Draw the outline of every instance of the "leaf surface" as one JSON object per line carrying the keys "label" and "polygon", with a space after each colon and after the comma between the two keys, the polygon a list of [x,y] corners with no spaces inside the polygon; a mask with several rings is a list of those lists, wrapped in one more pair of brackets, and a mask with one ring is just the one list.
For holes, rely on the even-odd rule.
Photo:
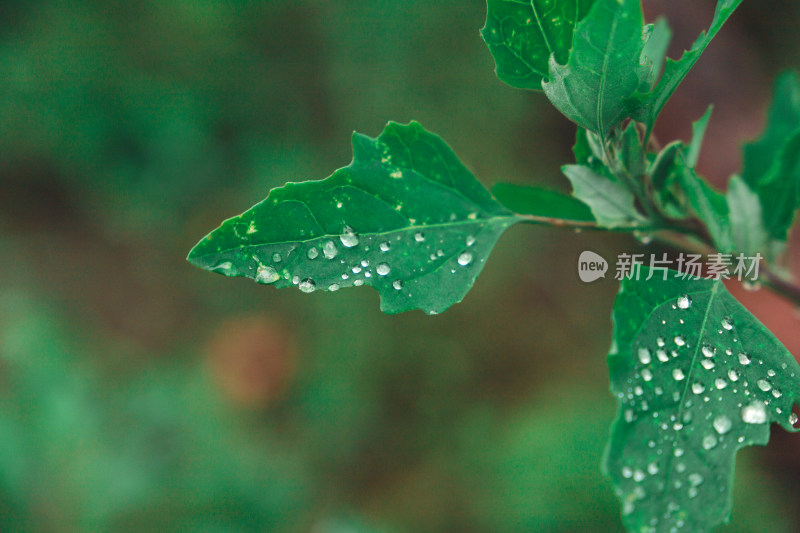
{"label": "leaf surface", "polygon": [[492,193],[495,197],[504,207],[517,214],[548,218],[558,221],[585,222],[594,222],[595,220],[588,206],[575,198],[549,189],[506,183],[498,183],[492,189]]}
{"label": "leaf surface", "polygon": [[743,253],[749,256],[754,256],[758,253],[765,255],[773,255],[767,250],[769,239],[763,223],[762,206],[758,196],[744,181],[741,177],[734,175],[729,181],[726,197],[727,201],[731,231],[732,248],[737,252]]}
{"label": "leaf surface", "polygon": [[653,90],[645,93],[639,92],[631,98],[631,116],[638,121],[646,124],[650,132],[658,116],[666,103],[697,61],[724,24],[743,0],[718,0],[714,16],[709,31],[701,33],[689,50],[685,51],[679,60],[667,59],[663,74]]}
{"label": "leaf surface", "polygon": [[578,24],[573,37],[573,48],[566,64],[560,64],[556,57],[551,57],[549,66],[550,80],[543,83],[544,92],[556,108],[576,124],[605,138],[610,130],[627,116],[626,99],[634,94],[641,84],[650,79],[651,66],[642,63],[645,34],[640,0],[596,0],[588,15]]}
{"label": "leaf surface", "polygon": [[[659,17],[652,26],[652,31],[650,36],[646,42],[643,51],[644,55],[651,63],[651,77],[650,84],[655,83],[659,78],[663,70],[666,55],[672,36],[672,31],[664,17]],[[649,83],[643,90],[646,91],[650,89]]]}
{"label": "leaf surface", "polygon": [[612,392],[616,395],[618,408],[603,466],[622,502],[624,521],[629,531],[667,531],[676,529],[702,533],[729,519],[735,454],[741,447],[767,444],[771,421],[793,432],[792,406],[800,391],[800,367],[792,356],[766,328],[731,296],[720,281],[678,279],[678,273],[670,270],[665,281],[661,273],[643,268],[639,279],[623,280],[613,311],[614,332],[612,348],[608,358]]}
{"label": "leaf surface", "polygon": [[636,209],[634,195],[628,188],[608,175],[598,173],[588,166],[574,164],[562,166],[562,170],[573,186],[573,196],[589,206],[594,217],[601,226],[609,228],[636,225],[644,222],[643,218]]}
{"label": "leaf surface", "polygon": [[435,314],[460,301],[471,287],[501,232],[521,219],[498,204],[439,137],[415,122],[405,125],[390,122],[377,139],[353,133],[353,162],[324,180],[293,183],[271,190],[267,198],[244,213],[225,222],[196,245],[187,258],[197,266],[229,276],[242,276],[278,287],[296,286],[306,293],[316,290],[334,291],[344,287],[370,285],[380,292],[382,310],[390,314],[417,308]]}
{"label": "leaf surface", "polygon": [[576,23],[586,15],[594,0],[560,0],[555,2],[547,0],[487,0],[487,19],[481,34],[496,62],[496,73],[499,79],[515,88],[541,90],[542,80],[548,78],[548,61],[552,54],[559,61],[566,61],[572,44],[573,34]]}

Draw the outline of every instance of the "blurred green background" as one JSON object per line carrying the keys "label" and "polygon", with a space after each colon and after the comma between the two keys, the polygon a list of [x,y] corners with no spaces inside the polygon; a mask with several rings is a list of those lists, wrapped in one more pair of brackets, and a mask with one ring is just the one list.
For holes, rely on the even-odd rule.
{"label": "blurred green background", "polygon": [[[567,188],[558,167],[569,160],[574,128],[538,95],[511,89],[494,78],[492,58],[477,34],[486,14],[482,1],[374,1],[0,0],[0,531],[49,531],[502,532],[621,531],[618,505],[598,466],[614,409],[603,362],[610,340],[610,311],[617,285],[611,280],[583,286],[572,268],[581,250],[592,249],[608,257],[643,247],[632,239],[519,227],[507,232],[466,301],[435,318],[413,312],[391,317],[379,314],[377,293],[367,288],[307,295],[208,274],[184,262],[189,248],[223,219],[238,214],[286,181],[319,180],[350,161],[353,129],[375,137],[388,120],[416,120],[443,137],[486,185],[501,179]],[[738,168],[738,145],[759,132],[773,74],[800,62],[800,7],[792,0],[763,3],[748,0],[666,110],[658,135],[683,138],[711,100],[718,103],[701,165],[717,182]],[[725,531],[797,532],[800,446],[777,428],[769,447],[740,454],[733,522]],[[645,2],[649,17],[667,11],[677,32],[673,55],[690,42],[714,11],[712,1]]]}

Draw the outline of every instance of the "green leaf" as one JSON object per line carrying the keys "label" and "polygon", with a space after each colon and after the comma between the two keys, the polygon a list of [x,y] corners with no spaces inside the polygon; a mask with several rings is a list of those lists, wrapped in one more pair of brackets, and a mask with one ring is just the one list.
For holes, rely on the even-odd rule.
{"label": "green leaf", "polygon": [[552,54],[559,61],[566,61],[572,46],[573,32],[576,25],[587,13],[594,0],[560,0],[555,2],[548,0],[487,0],[487,19],[481,34],[496,62],[496,73],[499,79],[515,88],[541,90],[542,80],[548,78],[548,61]]}
{"label": "green leaf", "polygon": [[708,123],[710,119],[713,109],[713,105],[710,105],[702,117],[697,121],[692,123],[692,129],[693,133],[691,141],[685,152],[686,154],[685,160],[687,165],[694,169],[698,161]]}
{"label": "green leaf", "polygon": [[667,20],[663,17],[659,17],[652,26],[651,33],[645,44],[643,51],[644,55],[651,63],[651,81],[643,88],[639,89],[643,91],[648,91],[653,83],[658,80],[662,72],[666,55],[672,36],[672,31],[669,26]]}
{"label": "green leaf", "polygon": [[745,446],[768,443],[770,422],[776,422],[793,432],[791,408],[800,391],[800,366],[778,340],[727,291],[721,281],[680,279],[678,272],[668,271],[668,279],[663,281],[661,273],[643,268],[639,280],[623,280],[613,311],[614,331],[612,348],[608,358],[612,392],[616,395],[618,408],[603,466],[623,504],[624,521],[629,531],[680,531],[704,532],[729,519],[735,452]]}
{"label": "green leaf", "polygon": [[633,194],[628,188],[611,177],[598,173],[585,165],[563,165],[562,170],[573,186],[573,196],[590,207],[593,215],[599,225],[608,228],[614,228],[624,226],[633,226],[642,224],[644,220],[635,207],[635,199]]}
{"label": "green leaf", "polygon": [[631,115],[635,120],[645,123],[650,131],[663,107],[730,16],[743,0],[719,0],[708,32],[702,32],[690,49],[684,52],[679,60],[667,59],[663,75],[652,91],[645,93],[638,92],[630,101]]}
{"label": "green leaf", "polygon": [[278,287],[297,286],[306,293],[318,289],[332,291],[351,286],[370,285],[381,293],[381,309],[389,314],[417,308],[435,314],[462,300],[482,269],[487,257],[503,230],[521,220],[497,203],[439,137],[413,122],[408,125],[389,123],[377,139],[353,133],[353,162],[322,181],[291,183],[271,191],[266,199],[240,215],[226,221],[194,247],[187,259],[197,266],[229,276],[243,276]]}
{"label": "green leaf", "polygon": [[687,165],[680,154],[679,165],[676,171],[676,182],[684,194],[690,211],[706,226],[717,249],[722,252],[733,252],[730,232],[730,227],[727,201],[724,195],[711,186],[708,182],[696,173],[694,169]]}
{"label": "green leaf", "polygon": [[763,222],[770,236],[777,241],[786,241],[788,231],[792,224],[797,209],[800,204],[800,83],[796,74],[791,72],[783,75],[777,80],[774,91],[773,102],[769,111],[766,129],[760,139],[744,147],[744,168],[742,176],[744,180],[760,197],[763,210]]}
{"label": "green leaf", "polygon": [[557,58],[551,57],[549,66],[550,80],[543,83],[544,92],[556,108],[578,125],[605,138],[611,129],[627,117],[626,101],[650,75],[650,66],[642,63],[642,53],[645,42],[642,11],[639,0],[596,0],[588,15],[579,23],[573,37],[573,48],[565,65],[559,64]]}
{"label": "green leaf", "polygon": [[635,179],[639,180],[644,176],[646,168],[645,153],[639,137],[639,133],[634,122],[630,122],[622,134],[619,144],[619,161],[627,173]]}
{"label": "green leaf", "polygon": [[762,206],[758,195],[750,189],[741,177],[734,175],[730,179],[726,196],[727,200],[731,230],[732,247],[736,251],[753,257],[759,252],[763,255],[772,256],[771,252],[767,250],[769,238],[763,224]]}
{"label": "green leaf", "polygon": [[556,225],[560,222],[596,222],[588,206],[577,199],[559,192],[539,187],[524,186],[510,183],[498,183],[492,189],[492,193],[495,197],[504,207],[517,214],[553,219],[552,223]]}

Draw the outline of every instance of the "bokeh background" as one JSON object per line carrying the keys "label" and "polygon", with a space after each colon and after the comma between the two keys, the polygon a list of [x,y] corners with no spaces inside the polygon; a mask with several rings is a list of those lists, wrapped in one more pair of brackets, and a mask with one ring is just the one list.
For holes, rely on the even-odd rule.
{"label": "bokeh background", "polygon": [[[505,235],[466,301],[439,316],[379,314],[377,293],[368,288],[307,295],[202,272],[184,261],[190,247],[225,218],[238,214],[284,182],[321,179],[350,161],[353,129],[375,137],[388,120],[418,121],[443,137],[487,186],[499,179],[569,189],[558,168],[568,161],[575,128],[551,109],[542,95],[513,90],[494,78],[492,58],[477,34],[486,14],[482,1],[26,0],[0,0],[0,532],[101,531],[450,532],[621,532],[618,505],[598,466],[614,409],[605,370],[615,281],[581,284],[573,267],[581,250],[592,249],[609,258],[620,252],[660,251],[629,238],[516,226]],[[716,104],[700,167],[719,186],[740,166],[739,146],[761,130],[772,78],[782,69],[800,66],[800,6],[795,0],[746,1],[666,109],[656,134],[663,140],[689,136],[691,121]],[[793,532],[800,517],[800,442],[775,427],[771,445],[739,454],[733,522],[724,531]],[[672,56],[689,45],[714,12],[711,0],[645,1],[648,18],[667,12],[676,31]],[[731,286],[795,353],[800,355],[800,322],[794,309],[763,291],[746,293]]]}

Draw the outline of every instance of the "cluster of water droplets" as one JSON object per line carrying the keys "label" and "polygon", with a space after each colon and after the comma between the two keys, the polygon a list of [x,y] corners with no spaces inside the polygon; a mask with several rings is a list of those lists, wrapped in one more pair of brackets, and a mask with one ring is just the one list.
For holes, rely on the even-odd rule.
{"label": "cluster of water droplets", "polygon": [[687,516],[686,501],[695,499],[709,478],[708,490],[717,491],[726,484],[725,473],[710,469],[700,455],[725,450],[732,454],[754,435],[753,431],[774,419],[796,424],[799,418],[791,410],[791,406],[773,380],[781,370],[794,379],[794,373],[783,363],[772,369],[761,357],[744,349],[733,318],[726,316],[716,320],[710,319],[699,332],[695,329],[698,317],[688,320],[693,304],[692,296],[685,295],[655,310],[637,337],[640,341],[632,347],[634,358],[633,372],[627,381],[626,390],[618,391],[624,423],[632,425],[631,439],[647,439],[652,453],[645,457],[635,453],[623,458],[620,471],[623,481],[617,489],[623,501],[623,511],[628,514],[635,512],[638,503],[649,496],[668,499],[668,511],[649,525],[661,531],[666,523],[676,530],[681,528]]}

